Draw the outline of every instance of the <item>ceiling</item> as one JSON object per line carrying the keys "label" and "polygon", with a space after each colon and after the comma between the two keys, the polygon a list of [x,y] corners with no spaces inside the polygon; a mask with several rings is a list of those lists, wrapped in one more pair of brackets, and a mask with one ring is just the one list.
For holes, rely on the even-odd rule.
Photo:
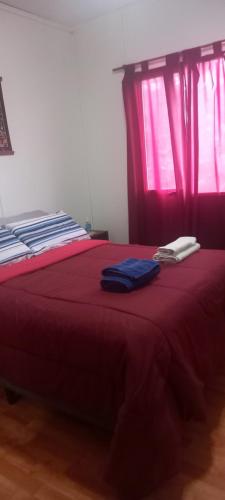
{"label": "ceiling", "polygon": [[0,2],[0,3],[17,8],[28,13],[33,14],[48,20],[62,24],[69,28],[74,28],[82,23],[120,8],[132,3],[136,0],[4,0]]}

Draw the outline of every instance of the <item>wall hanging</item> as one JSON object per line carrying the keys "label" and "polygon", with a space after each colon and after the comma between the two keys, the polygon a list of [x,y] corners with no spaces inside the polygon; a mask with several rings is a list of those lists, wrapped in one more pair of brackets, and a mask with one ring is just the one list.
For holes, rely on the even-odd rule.
{"label": "wall hanging", "polygon": [[10,155],[14,154],[13,150],[12,149],[10,137],[8,127],[5,109],[2,90],[1,81],[2,83],[2,79],[0,76],[0,155]]}

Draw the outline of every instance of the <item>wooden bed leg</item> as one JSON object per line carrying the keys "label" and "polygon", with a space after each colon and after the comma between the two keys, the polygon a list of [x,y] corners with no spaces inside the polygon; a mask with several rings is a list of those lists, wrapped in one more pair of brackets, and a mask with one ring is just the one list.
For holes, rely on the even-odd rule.
{"label": "wooden bed leg", "polygon": [[21,398],[21,396],[13,390],[6,388],[4,390],[7,402],[11,405],[16,404]]}

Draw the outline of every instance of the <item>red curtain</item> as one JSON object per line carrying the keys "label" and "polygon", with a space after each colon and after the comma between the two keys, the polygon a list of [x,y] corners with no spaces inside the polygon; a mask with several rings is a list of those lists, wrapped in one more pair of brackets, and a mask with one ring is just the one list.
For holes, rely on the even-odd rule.
{"label": "red curtain", "polygon": [[182,235],[194,235],[204,248],[225,248],[225,63],[220,42],[213,45],[213,54],[203,57],[199,48],[167,56],[163,67],[149,70],[147,63],[143,63],[137,72],[135,64],[126,67],[123,83],[123,90],[127,127],[129,230],[131,243],[162,245]]}

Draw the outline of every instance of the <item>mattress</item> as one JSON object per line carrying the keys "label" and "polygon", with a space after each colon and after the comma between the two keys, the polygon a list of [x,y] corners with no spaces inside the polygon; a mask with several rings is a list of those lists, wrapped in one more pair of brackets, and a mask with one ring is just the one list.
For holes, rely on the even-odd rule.
{"label": "mattress", "polygon": [[0,311],[1,319],[0,342],[0,377],[14,385],[53,401],[62,403],[69,409],[112,429],[112,441],[106,472],[107,480],[126,498],[140,498],[179,469],[182,450],[182,421],[191,418],[200,419],[205,418],[204,386],[223,360],[225,352],[225,252],[218,250],[202,250],[177,265],[162,265],[160,274],[147,286],[128,294],[115,294],[104,292],[100,286],[100,275],[103,268],[129,257],[140,258],[151,258],[156,248],[133,245],[121,245],[90,240],[59,248],[27,262],[10,266],[9,274],[3,276],[0,288]]}

